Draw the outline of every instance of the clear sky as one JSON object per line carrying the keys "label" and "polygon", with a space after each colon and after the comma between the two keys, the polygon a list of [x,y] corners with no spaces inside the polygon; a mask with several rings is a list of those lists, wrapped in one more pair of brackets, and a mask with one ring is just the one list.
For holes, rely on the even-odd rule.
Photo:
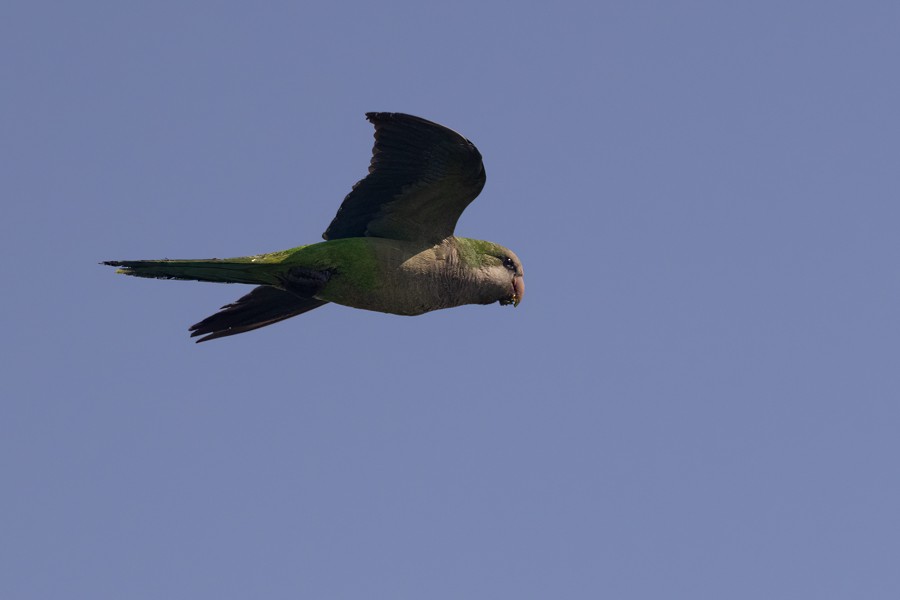
{"label": "clear sky", "polygon": [[[2,194],[2,377],[0,383],[0,597],[6,599],[354,598],[415,599],[899,598],[900,594],[900,115],[898,2],[396,2],[13,2],[0,7],[0,190]],[[96,263],[109,259],[223,257],[272,251],[318,241],[350,186],[365,174],[373,140],[365,111],[403,111],[438,121],[470,137],[484,155],[488,186],[462,217],[456,233],[505,244],[524,262],[528,291],[520,307],[472,306],[408,318],[331,306],[256,332],[195,346],[186,328],[247,291],[247,287],[125,278]]]}

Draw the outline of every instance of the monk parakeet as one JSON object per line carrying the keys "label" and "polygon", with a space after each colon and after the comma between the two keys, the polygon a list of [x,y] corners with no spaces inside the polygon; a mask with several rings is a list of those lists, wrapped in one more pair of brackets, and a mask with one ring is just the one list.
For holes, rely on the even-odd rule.
{"label": "monk parakeet", "polygon": [[271,253],[228,259],[108,261],[102,264],[118,267],[118,273],[140,277],[258,285],[253,291],[189,328],[192,336],[202,336],[199,342],[253,330],[306,312],[330,302],[356,308],[402,315],[418,315],[434,310],[470,304],[518,305],[524,293],[523,267],[515,253],[495,243],[453,236],[456,223],[464,209],[481,192],[486,180],[481,154],[470,141],[447,127],[407,114],[378,112],[365,115],[375,128],[375,142],[368,175],[352,187],[323,236],[326,241]]}

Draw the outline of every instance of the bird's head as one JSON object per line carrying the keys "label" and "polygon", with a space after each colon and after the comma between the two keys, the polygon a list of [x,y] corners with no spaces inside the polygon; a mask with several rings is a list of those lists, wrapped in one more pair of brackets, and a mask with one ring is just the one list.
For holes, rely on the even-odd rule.
{"label": "bird's head", "polygon": [[482,274],[483,282],[482,287],[486,294],[483,303],[487,304],[497,302],[501,305],[509,305],[518,306],[524,294],[524,274],[521,262],[516,254],[510,250],[497,244],[478,241],[471,249],[477,251],[477,259],[478,269]]}

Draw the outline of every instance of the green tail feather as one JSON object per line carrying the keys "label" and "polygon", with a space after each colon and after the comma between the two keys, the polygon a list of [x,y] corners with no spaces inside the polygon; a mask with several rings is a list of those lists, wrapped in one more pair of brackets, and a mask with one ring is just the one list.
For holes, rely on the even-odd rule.
{"label": "green tail feather", "polygon": [[101,264],[118,267],[117,273],[139,277],[199,281],[207,282],[276,285],[280,283],[274,272],[273,263],[255,262],[250,259],[207,259],[203,260],[150,260],[128,261],[106,261]]}

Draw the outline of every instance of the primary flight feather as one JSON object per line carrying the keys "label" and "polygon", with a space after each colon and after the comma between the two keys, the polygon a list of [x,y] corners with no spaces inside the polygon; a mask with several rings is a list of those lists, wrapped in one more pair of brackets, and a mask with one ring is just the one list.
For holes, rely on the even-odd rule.
{"label": "primary flight feather", "polygon": [[455,226],[462,212],[478,195],[487,180],[480,153],[470,141],[450,129],[424,119],[400,113],[366,113],[367,119],[375,126],[375,142],[368,176],[355,184],[322,237],[327,241],[272,253],[228,259],[110,261],[102,263],[120,268],[117,272],[138,277],[253,284],[259,287],[190,328],[191,336],[201,336],[199,342],[253,330],[306,312],[330,302],[385,313],[412,315],[467,304],[518,304],[524,293],[523,267],[515,253],[495,243],[453,236]]}

